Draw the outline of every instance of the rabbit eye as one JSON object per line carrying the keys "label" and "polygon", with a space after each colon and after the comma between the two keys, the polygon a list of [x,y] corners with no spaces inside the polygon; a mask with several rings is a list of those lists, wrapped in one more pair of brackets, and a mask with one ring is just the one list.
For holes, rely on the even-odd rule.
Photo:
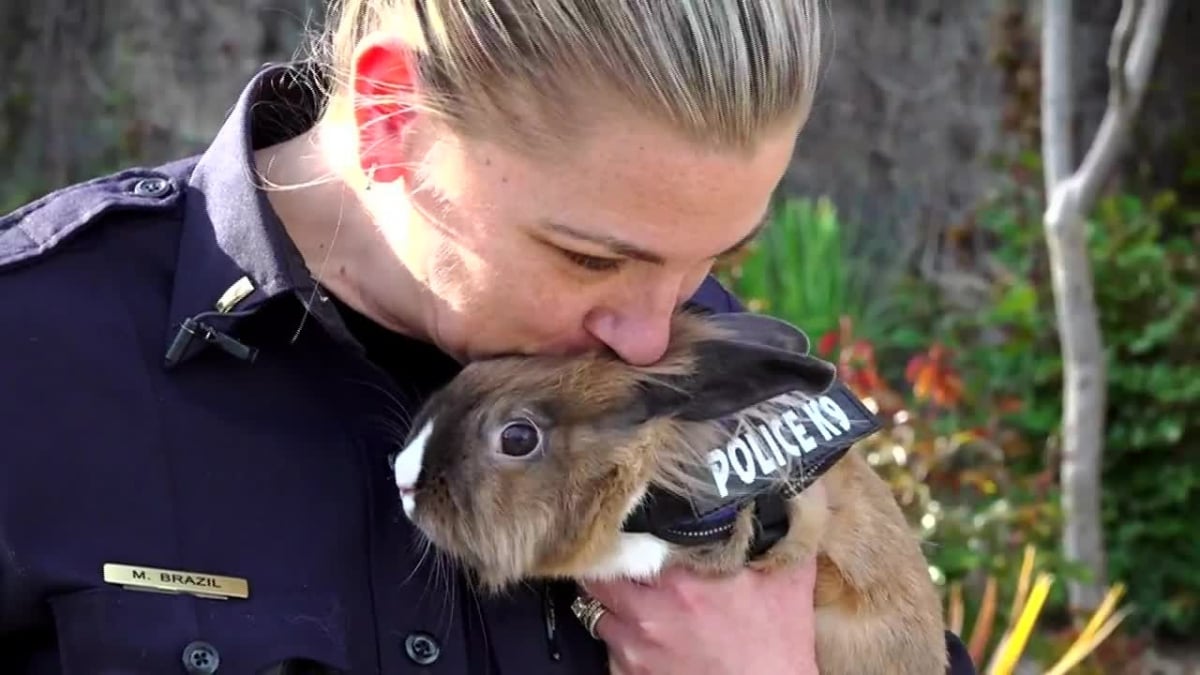
{"label": "rabbit eye", "polygon": [[540,446],[540,435],[538,429],[527,421],[515,421],[507,424],[502,431],[500,437],[500,450],[505,455],[515,457],[524,457],[534,452]]}

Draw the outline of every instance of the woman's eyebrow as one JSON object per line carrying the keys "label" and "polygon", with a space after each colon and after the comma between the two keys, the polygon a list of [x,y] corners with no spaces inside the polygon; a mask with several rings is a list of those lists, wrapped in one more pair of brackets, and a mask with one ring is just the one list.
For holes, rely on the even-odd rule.
{"label": "woman's eyebrow", "polygon": [[[605,247],[614,254],[655,264],[662,264],[665,260],[666,256],[614,236],[597,234],[555,221],[546,220],[541,223],[544,228],[569,237]],[[732,253],[745,246],[760,235],[769,222],[769,214],[764,214],[750,232],[740,240],[714,257],[718,258]]]}

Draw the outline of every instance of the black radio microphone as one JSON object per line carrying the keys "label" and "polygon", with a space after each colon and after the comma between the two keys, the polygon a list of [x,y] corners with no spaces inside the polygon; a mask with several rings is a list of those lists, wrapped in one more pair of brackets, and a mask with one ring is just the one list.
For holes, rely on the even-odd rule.
{"label": "black radio microphone", "polygon": [[216,347],[238,359],[253,363],[257,357],[259,349],[243,343],[229,335],[216,329],[202,320],[209,316],[237,316],[237,313],[206,312],[195,316],[185,318],[165,355],[165,367],[170,368],[178,364],[189,352],[196,340]]}

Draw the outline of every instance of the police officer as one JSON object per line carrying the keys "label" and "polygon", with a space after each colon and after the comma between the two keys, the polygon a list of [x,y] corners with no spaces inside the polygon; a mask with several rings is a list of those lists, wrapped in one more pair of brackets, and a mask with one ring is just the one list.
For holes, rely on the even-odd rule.
{"label": "police officer", "polygon": [[[815,2],[755,0],[674,3],[564,3],[553,0],[496,0],[485,11],[463,0],[349,0],[335,6],[317,57],[265,68],[250,81],[208,148],[200,155],[150,168],[132,168],[53,192],[0,218],[0,673],[601,673],[609,656],[616,672],[812,673],[812,565],[791,575],[704,582],[684,576],[653,590],[619,582],[590,588],[604,612],[593,634],[570,614],[579,590],[565,584],[530,585],[501,598],[481,597],[456,573],[424,557],[403,517],[387,463],[417,406],[467,360],[499,353],[568,353],[606,347],[633,364],[653,363],[665,350],[667,317],[684,301],[720,313],[740,306],[707,275],[714,260],[752,235],[789,160],[812,98],[818,49]],[[973,672],[958,640],[947,634],[953,673]]]}

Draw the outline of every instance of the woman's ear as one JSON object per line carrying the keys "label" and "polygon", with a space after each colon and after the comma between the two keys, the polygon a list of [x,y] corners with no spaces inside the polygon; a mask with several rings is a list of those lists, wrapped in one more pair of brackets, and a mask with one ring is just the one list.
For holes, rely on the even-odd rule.
{"label": "woman's ear", "polygon": [[720,335],[699,340],[691,348],[694,359],[692,368],[684,375],[648,376],[642,380],[638,400],[639,412],[646,417],[667,416],[690,421],[714,420],[747,408],[784,393],[793,392],[815,395],[825,391],[835,382],[837,372],[835,365],[808,354],[809,340],[802,331],[781,320],[749,313],[711,315],[705,319],[720,329]]}
{"label": "woman's ear", "polygon": [[391,182],[406,176],[403,136],[416,115],[409,101],[416,91],[417,71],[416,55],[400,40],[381,33],[366,36],[355,51],[351,76],[352,82],[352,105],[357,128],[360,168],[376,182]]}

